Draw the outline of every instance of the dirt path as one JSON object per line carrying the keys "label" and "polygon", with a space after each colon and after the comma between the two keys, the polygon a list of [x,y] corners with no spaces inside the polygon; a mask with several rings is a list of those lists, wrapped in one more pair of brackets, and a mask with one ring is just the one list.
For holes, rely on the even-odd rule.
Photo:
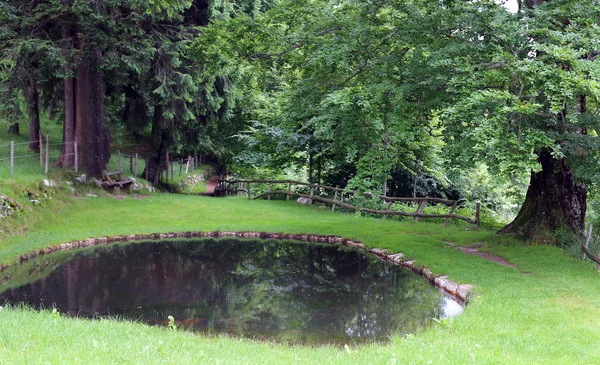
{"label": "dirt path", "polygon": [[478,243],[467,247],[461,246],[457,246],[451,242],[446,242],[448,245],[456,248],[462,252],[467,255],[472,255],[480,257],[486,260],[494,262],[510,268],[519,269],[516,265],[505,259],[499,256],[489,253],[485,252],[481,252],[477,249],[484,247],[482,243]]}
{"label": "dirt path", "polygon": [[217,175],[214,175],[210,177],[210,178],[207,182],[206,189],[205,193],[202,195],[214,195],[214,193],[215,189],[218,184],[218,180],[221,178]]}

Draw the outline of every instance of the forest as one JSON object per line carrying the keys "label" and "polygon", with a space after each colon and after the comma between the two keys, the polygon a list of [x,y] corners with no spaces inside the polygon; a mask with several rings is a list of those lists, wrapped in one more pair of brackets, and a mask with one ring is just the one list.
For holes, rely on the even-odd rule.
{"label": "forest", "polygon": [[148,162],[141,175],[156,184],[171,160],[201,153],[218,166],[219,170],[241,178],[291,178],[388,196],[439,197],[481,202],[484,209],[504,226],[498,232],[539,242],[557,243],[564,234],[582,235],[585,223],[598,220],[598,144],[600,80],[600,4],[592,0],[519,0],[515,11],[507,9],[501,1],[419,0],[150,0],[0,0],[0,117],[10,125],[4,133],[29,135],[29,149],[38,150],[41,116],[61,124],[63,149],[54,165],[63,169],[73,168],[76,144],[80,168],[90,176],[100,177],[110,158],[112,141],[125,135]]}

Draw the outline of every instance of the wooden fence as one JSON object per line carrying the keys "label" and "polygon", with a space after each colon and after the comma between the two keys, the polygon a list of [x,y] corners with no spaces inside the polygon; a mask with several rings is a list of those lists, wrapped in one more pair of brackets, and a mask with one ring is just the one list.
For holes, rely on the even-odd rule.
{"label": "wooden fence", "polygon": [[[215,190],[215,195],[231,195],[246,196],[250,199],[257,199],[266,198],[270,201],[272,196],[278,194],[285,195],[287,201],[292,196],[308,198],[310,202],[315,201],[331,204],[331,212],[335,211],[336,207],[341,207],[351,210],[380,215],[385,219],[389,216],[399,216],[412,217],[416,222],[421,218],[432,218],[445,219],[445,228],[451,219],[458,219],[474,225],[480,229],[480,203],[476,203],[476,212],[473,218],[463,216],[453,213],[458,206],[458,201],[435,198],[416,198],[379,196],[379,199],[387,204],[385,210],[368,209],[362,206],[355,206],[350,203],[348,197],[344,203],[344,195],[355,195],[355,192],[341,188],[307,183],[291,180],[232,180],[220,179]],[[424,208],[429,203],[444,204],[450,206],[448,214],[424,214]],[[392,211],[391,209],[394,203],[407,203],[410,202],[419,203],[415,212]],[[251,184],[268,184],[267,192],[252,196]],[[293,191],[292,187],[302,187],[309,190],[309,194]],[[287,190],[274,190],[272,185],[287,185]],[[319,196],[320,192],[329,192],[333,198]],[[364,193],[362,197],[374,197],[369,193]]]}

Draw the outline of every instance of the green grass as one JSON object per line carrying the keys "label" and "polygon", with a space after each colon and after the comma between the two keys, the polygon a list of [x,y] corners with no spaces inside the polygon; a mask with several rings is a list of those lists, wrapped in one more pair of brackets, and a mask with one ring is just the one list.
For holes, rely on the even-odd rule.
{"label": "green grass", "polygon": [[[57,193],[54,199],[31,210],[27,226],[4,229],[13,233],[4,235],[0,244],[0,263],[14,262],[19,254],[70,240],[122,234],[179,231],[243,230],[300,233],[332,234],[360,240],[369,246],[384,248],[403,253],[440,274],[448,274],[455,282],[475,284],[471,302],[461,316],[432,326],[425,331],[405,338],[394,337],[388,345],[373,345],[346,350],[333,347],[310,348],[267,343],[223,337],[208,338],[162,328],[151,328],[142,324],[109,320],[88,321],[57,316],[48,311],[39,313],[26,309],[3,308],[0,313],[0,364],[31,363],[157,364],[162,363],[187,364],[412,364],[565,364],[594,364],[600,361],[600,276],[592,265],[572,258],[560,249],[546,246],[526,246],[496,238],[488,231],[478,232],[459,227],[443,228],[440,224],[386,221],[330,212],[326,209],[305,206],[283,201],[251,201],[239,198],[220,199],[191,196],[159,194],[139,199],[130,196],[122,200],[106,197],[69,199]],[[464,254],[446,245],[445,240],[464,245],[486,241],[486,250],[515,262],[520,271]]]}

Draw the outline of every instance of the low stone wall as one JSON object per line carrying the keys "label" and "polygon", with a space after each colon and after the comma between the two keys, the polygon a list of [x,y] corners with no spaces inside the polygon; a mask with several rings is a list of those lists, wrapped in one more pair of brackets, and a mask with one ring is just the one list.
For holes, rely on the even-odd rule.
{"label": "low stone wall", "polygon": [[[214,231],[212,232],[181,232],[142,234],[119,236],[109,236],[68,242],[24,254],[19,257],[19,262],[23,263],[34,258],[55,252],[109,244],[119,242],[127,242],[143,240],[157,240],[175,238],[218,238],[233,237],[238,238],[261,239],[291,240],[305,242],[336,244],[351,247],[368,252],[392,263],[406,268],[427,279],[430,283],[439,288],[463,303],[468,303],[470,292],[474,285],[460,284],[448,279],[447,275],[434,275],[427,267],[416,265],[414,260],[405,259],[403,253],[391,253],[386,250],[377,248],[367,248],[361,241],[334,236],[307,234],[292,234],[257,232],[244,232]],[[10,265],[0,265],[0,272],[4,271]]]}

